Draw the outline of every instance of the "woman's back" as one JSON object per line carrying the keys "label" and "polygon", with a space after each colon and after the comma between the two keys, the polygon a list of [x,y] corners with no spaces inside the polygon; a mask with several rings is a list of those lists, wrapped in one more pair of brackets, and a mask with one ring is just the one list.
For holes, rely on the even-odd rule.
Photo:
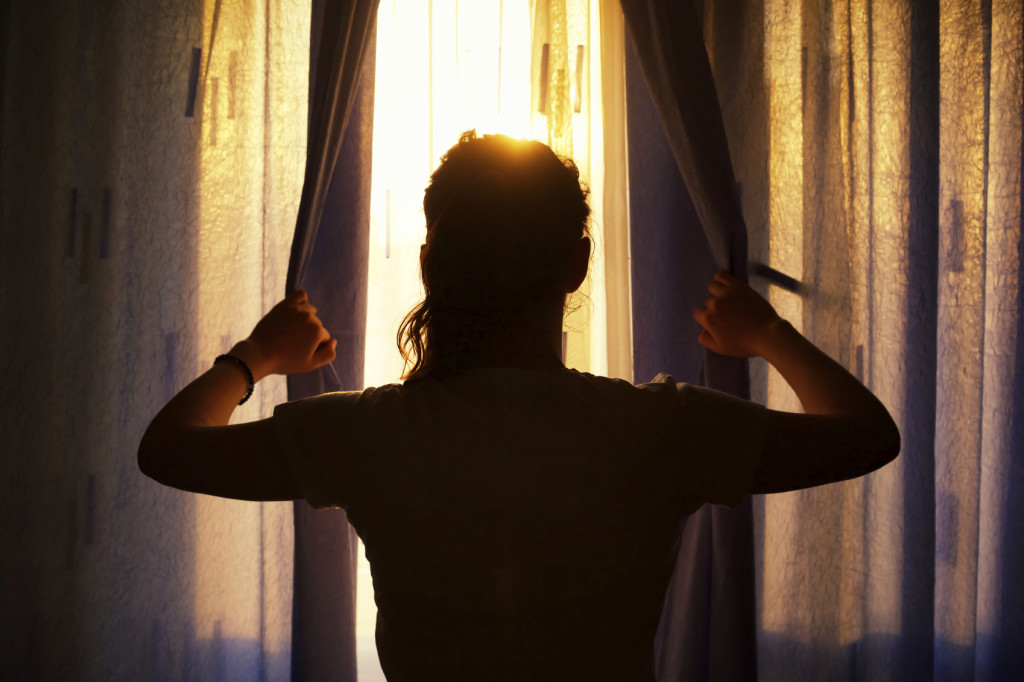
{"label": "woman's back", "polygon": [[185,490],[252,500],[307,499],[314,507],[342,506],[368,547],[378,608],[378,649],[390,679],[641,679],[652,676],[651,651],[681,521],[701,503],[737,504],[748,492],[780,492],[859,476],[890,461],[899,451],[899,433],[883,405],[847,371],[811,345],[746,284],[723,271],[708,284],[710,298],[692,314],[703,328],[698,341],[717,353],[764,357],[790,383],[808,414],[777,413],[723,394],[674,384],[669,378],[642,387],[565,370],[559,359],[564,311],[587,274],[589,254],[587,191],[574,164],[541,144],[469,132],[444,156],[423,197],[427,231],[420,257],[424,296],[399,328],[400,347],[409,364],[405,385],[314,398],[278,407],[272,419],[228,426],[233,406],[246,400],[263,375],[311,371],[334,359],[336,344],[303,291],[292,292],[259,322],[253,332],[160,410],[140,443],[139,465],[150,477]]}
{"label": "woman's back", "polygon": [[676,384],[669,378],[642,387],[565,370],[473,369],[437,381],[429,379],[355,393],[320,397],[279,407],[274,418],[305,497],[317,506],[342,505],[366,545],[378,607],[377,647],[388,678],[489,679],[503,672],[515,679],[542,679],[559,671],[593,679],[638,679],[649,670],[652,641],[675,556],[674,545],[681,520],[704,502],[735,503],[747,493],[764,437],[766,416],[760,407],[712,392]]}

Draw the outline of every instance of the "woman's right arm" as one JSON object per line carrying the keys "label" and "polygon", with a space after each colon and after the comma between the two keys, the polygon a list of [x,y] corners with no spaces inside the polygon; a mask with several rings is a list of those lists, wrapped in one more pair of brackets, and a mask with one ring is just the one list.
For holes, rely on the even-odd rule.
{"label": "woman's right arm", "polygon": [[727,273],[718,273],[709,286],[711,296],[703,307],[694,311],[695,318],[704,327],[699,342],[717,353],[738,357],[763,357],[776,369],[793,389],[804,408],[805,414],[771,411],[765,447],[751,489],[752,493],[784,492],[849,479],[874,471],[894,459],[900,451],[900,434],[888,411],[874,395],[844,368],[818,349],[777,314],[768,302],[740,280]]}

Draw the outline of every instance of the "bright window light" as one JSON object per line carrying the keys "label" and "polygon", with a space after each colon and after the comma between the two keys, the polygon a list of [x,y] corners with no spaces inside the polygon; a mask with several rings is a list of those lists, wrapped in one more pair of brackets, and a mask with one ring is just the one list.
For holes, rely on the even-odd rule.
{"label": "bright window light", "polygon": [[[564,63],[552,60],[552,93],[560,86],[562,127],[553,140],[548,112],[539,112],[533,88],[541,84],[539,58],[548,33],[532,35],[531,0],[382,0],[378,10],[373,138],[368,303],[364,376],[366,387],[398,382],[404,366],[395,341],[400,321],[422,297],[418,257],[426,232],[422,207],[423,191],[442,154],[468,129],[551,142],[557,152],[573,154],[592,190],[591,207],[599,207],[604,167],[591,165],[592,136],[600,136],[601,106],[591,106],[590,72],[600,65],[590,63],[591,31],[596,31],[596,0],[573,0],[539,15],[543,29],[560,41],[549,51],[564,58]],[[586,314],[569,321],[567,363],[581,370],[605,373],[604,287],[587,282]],[[369,567],[361,555],[357,591],[357,647],[360,682],[383,682],[374,642],[375,611]],[[598,245],[591,271],[603,273],[602,218],[595,209],[594,236]],[[600,175],[596,188],[589,174]]]}

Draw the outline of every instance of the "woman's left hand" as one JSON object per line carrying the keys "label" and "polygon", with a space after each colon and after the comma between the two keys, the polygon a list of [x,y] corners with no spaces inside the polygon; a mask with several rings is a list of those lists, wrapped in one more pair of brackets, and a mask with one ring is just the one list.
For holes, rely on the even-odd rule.
{"label": "woman's left hand", "polygon": [[248,364],[256,380],[271,374],[298,374],[316,369],[332,361],[336,354],[337,339],[332,338],[316,314],[317,310],[309,301],[305,290],[295,290],[289,294],[262,318],[248,338],[235,346],[230,353],[238,356]]}
{"label": "woman's left hand", "polygon": [[708,287],[711,296],[706,300],[705,305],[694,310],[694,319],[704,327],[698,339],[700,344],[719,354],[736,357],[752,357],[762,355],[773,326],[780,318],[770,303],[744,282],[727,272],[723,271],[716,274]]}

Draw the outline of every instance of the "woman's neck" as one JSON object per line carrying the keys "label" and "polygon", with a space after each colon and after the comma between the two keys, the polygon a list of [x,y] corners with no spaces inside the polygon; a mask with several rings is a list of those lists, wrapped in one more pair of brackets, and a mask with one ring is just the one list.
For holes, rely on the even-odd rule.
{"label": "woman's neck", "polygon": [[503,367],[545,370],[563,367],[562,358],[562,322],[561,309],[548,315],[535,317],[531,321],[496,333],[480,354],[470,365],[480,367]]}

